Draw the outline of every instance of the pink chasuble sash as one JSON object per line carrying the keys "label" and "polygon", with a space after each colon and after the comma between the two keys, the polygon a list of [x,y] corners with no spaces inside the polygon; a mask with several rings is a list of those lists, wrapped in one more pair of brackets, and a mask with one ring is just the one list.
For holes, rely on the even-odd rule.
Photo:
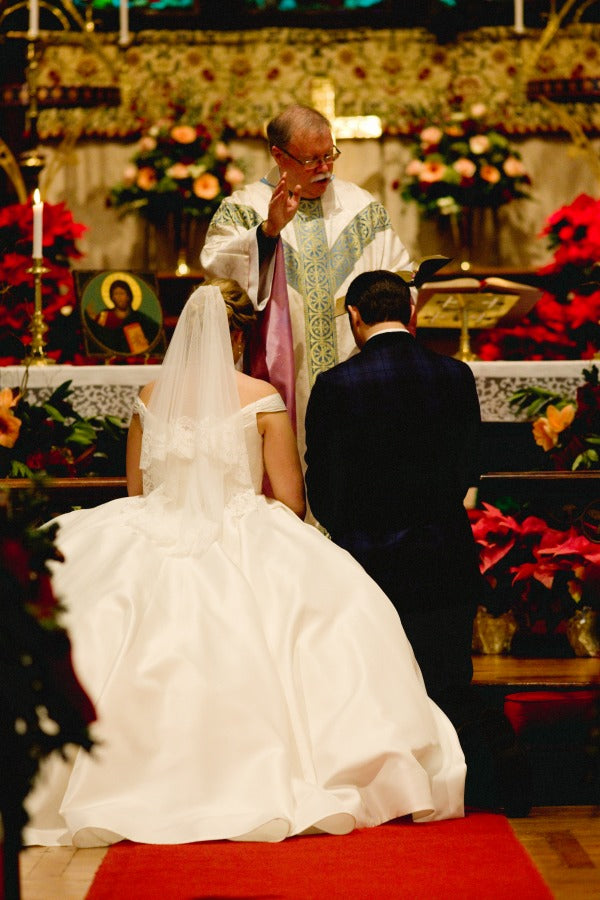
{"label": "pink chasuble sash", "polygon": [[283,398],[295,433],[296,429],[295,371],[291,323],[283,249],[281,238],[276,245],[273,280],[269,300],[264,310],[260,313],[249,343],[249,366],[251,375],[266,380],[278,389]]}

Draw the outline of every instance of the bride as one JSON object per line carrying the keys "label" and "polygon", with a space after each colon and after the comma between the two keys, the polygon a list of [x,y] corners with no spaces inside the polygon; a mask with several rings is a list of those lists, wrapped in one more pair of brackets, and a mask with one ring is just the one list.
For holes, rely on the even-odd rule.
{"label": "bride", "polygon": [[[23,837],[26,844],[97,846],[125,839],[148,843],[177,843],[219,839],[278,841],[295,834],[318,831],[340,834],[407,815],[420,822],[463,815],[464,759],[453,725],[426,695],[419,669],[394,607],[352,557],[302,520],[305,506],[301,469],[293,433],[283,402],[274,388],[234,369],[255,312],[245,293],[232,281],[197,288],[182,312],[156,382],[143,388],[136,402],[128,440],[128,496],[88,510],[77,510],[59,517],[58,545],[66,560],[53,566],[53,587],[65,606],[64,623],[71,636],[76,670],[98,713],[94,749],[48,760],[27,802],[30,821]],[[275,499],[260,493],[265,471]]]}

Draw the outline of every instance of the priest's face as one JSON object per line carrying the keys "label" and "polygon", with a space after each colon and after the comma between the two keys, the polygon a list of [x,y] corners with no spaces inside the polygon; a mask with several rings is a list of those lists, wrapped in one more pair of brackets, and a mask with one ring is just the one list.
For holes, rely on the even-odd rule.
{"label": "priest's face", "polygon": [[335,160],[339,154],[329,131],[311,131],[295,132],[286,148],[272,147],[272,154],[279,167],[281,174],[285,173],[288,187],[290,191],[300,184],[302,198],[314,199],[323,195],[331,179]]}

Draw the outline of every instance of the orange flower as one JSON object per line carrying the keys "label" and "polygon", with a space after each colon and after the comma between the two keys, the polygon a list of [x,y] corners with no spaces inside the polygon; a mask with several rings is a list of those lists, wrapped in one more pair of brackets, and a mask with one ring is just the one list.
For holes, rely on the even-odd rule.
{"label": "orange flower", "polygon": [[137,186],[143,190],[152,190],[155,186],[157,182],[157,176],[155,170],[150,167],[144,167],[139,169],[137,180]]}
{"label": "orange flower", "polygon": [[499,182],[501,178],[501,174],[498,169],[494,166],[486,164],[486,165],[481,166],[480,173],[481,178],[485,181],[491,184],[495,184]]}
{"label": "orange flower", "polygon": [[202,199],[209,200],[213,199],[220,193],[220,184],[218,179],[210,173],[205,172],[195,179],[193,186],[193,191],[196,196]]}
{"label": "orange flower", "polygon": [[171,129],[170,134],[171,137],[175,142],[185,144],[193,143],[196,139],[197,135],[196,129],[194,127],[187,125],[176,125]]}
{"label": "orange flower", "polygon": [[444,163],[433,161],[425,161],[419,174],[419,180],[424,183],[432,183],[443,180],[446,172],[446,167]]}
{"label": "orange flower", "polygon": [[9,388],[5,388],[0,393],[0,445],[12,449],[18,438],[21,425],[21,420],[13,414],[11,410],[18,400],[20,395],[13,397],[13,391]]}
{"label": "orange flower", "polygon": [[542,416],[533,423],[533,434],[535,442],[547,452],[557,445],[558,441],[558,435],[572,424],[575,414],[575,409],[572,404],[568,404],[561,409],[553,405],[549,405],[546,410],[546,416]]}

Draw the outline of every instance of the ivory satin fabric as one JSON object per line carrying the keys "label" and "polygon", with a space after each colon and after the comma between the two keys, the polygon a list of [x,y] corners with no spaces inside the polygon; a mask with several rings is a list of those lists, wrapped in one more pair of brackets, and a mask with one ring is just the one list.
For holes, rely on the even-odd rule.
{"label": "ivory satin fabric", "polygon": [[[131,527],[132,512],[140,513],[147,499],[122,498],[95,508],[61,515],[57,542],[67,561],[53,565],[53,587],[66,606],[65,623],[72,641],[76,671],[98,710],[93,753],[75,752],[65,764],[57,755],[45,764],[27,804],[32,818],[23,836],[27,844],[93,846],[125,839],[147,843],[177,843],[218,839],[279,840],[314,827],[338,834],[410,814],[418,821],[463,816],[464,760],[453,725],[426,695],[419,669],[393,606],[352,558],[278,502],[260,498],[256,509],[240,517],[227,514],[222,538],[202,554],[175,555]],[[256,427],[257,412],[283,409],[279,396],[270,396],[244,409],[246,435],[257,494],[262,481],[261,439]]]}

